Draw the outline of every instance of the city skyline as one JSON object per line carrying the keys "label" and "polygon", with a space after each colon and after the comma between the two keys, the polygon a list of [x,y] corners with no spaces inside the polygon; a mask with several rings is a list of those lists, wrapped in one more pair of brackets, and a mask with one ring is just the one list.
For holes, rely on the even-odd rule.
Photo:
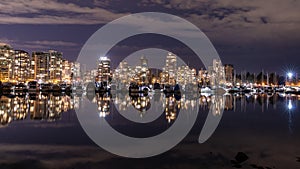
{"label": "city skyline", "polygon": [[[128,66],[128,62],[121,61],[119,67],[115,69],[111,68],[111,60],[107,57],[99,57],[98,63],[99,63],[97,70],[87,71],[83,72],[80,68],[80,63],[71,62],[63,57],[63,53],[53,50],[38,52],[32,52],[31,55],[27,52],[23,50],[15,50],[8,44],[2,44],[0,53],[1,53],[1,71],[0,75],[1,81],[23,82],[36,80],[40,82],[62,83],[62,82],[70,84],[72,83],[73,78],[82,78],[83,82],[90,81],[94,81],[99,82],[104,81],[108,81],[108,79],[113,77],[115,73],[119,71],[118,69],[120,67]],[[276,72],[264,72],[263,70],[258,74],[242,71],[238,74],[233,64],[224,64],[222,68],[213,70],[216,72],[220,72],[224,71],[225,81],[232,84],[237,84],[237,80],[240,83],[247,80],[247,83],[258,83],[259,81],[263,84],[275,84],[287,82],[287,79],[294,79],[297,86],[298,81],[298,72],[288,72],[284,75],[277,74]],[[177,66],[177,55],[170,52],[166,55],[165,66],[161,72],[166,72],[166,75],[161,74],[159,75],[160,81],[164,84],[164,80],[161,78],[168,77],[168,83],[181,83],[183,77],[190,79],[188,83],[192,83],[193,79],[196,81],[207,81],[203,76],[205,72],[211,74],[211,70],[218,64],[214,61],[213,65],[206,70],[202,68],[196,69],[188,66]],[[133,74],[140,74],[141,69],[144,72],[149,70],[147,56],[141,56],[141,61],[140,66],[135,68],[140,69],[130,73]],[[148,77],[143,80],[150,80],[146,82],[148,83],[152,81],[149,77],[155,75],[149,71],[146,76]],[[126,72],[123,72],[124,76],[126,80]],[[180,75],[187,75],[180,78]]]}

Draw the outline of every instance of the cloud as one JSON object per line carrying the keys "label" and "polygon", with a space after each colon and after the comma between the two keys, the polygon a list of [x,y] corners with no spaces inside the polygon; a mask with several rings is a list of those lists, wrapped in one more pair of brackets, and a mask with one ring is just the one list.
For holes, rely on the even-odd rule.
{"label": "cloud", "polygon": [[54,0],[50,1],[44,0],[4,0],[0,2],[0,23],[3,24],[95,24],[106,23],[106,22],[124,15],[112,12],[108,10],[97,7],[80,6],[74,3],[65,3]]}
{"label": "cloud", "polygon": [[14,48],[15,49],[25,49],[23,48],[34,50],[32,51],[43,50],[55,49],[59,47],[63,47],[65,49],[72,49],[75,47],[79,47],[80,45],[80,44],[72,42],[67,41],[55,40],[52,41],[48,40],[44,40],[26,41],[22,41],[14,39],[2,38],[0,40],[0,45],[3,44],[7,44]]}
{"label": "cloud", "polygon": [[[203,0],[172,0],[168,1],[164,0],[147,0],[140,2],[140,6],[162,6],[167,9],[182,16],[196,25],[206,32],[211,32],[210,37],[223,41],[227,41],[229,35],[232,42],[236,44],[241,39],[247,42],[259,41],[267,39],[270,42],[282,42],[283,40],[298,39],[300,38],[298,31],[300,28],[300,16],[299,14],[300,2],[292,0],[283,1],[279,0],[269,1],[251,0],[253,1],[243,0],[236,1],[236,0],[213,1]],[[236,39],[237,36],[240,39]]]}
{"label": "cloud", "polygon": [[73,42],[59,41],[53,41],[44,40],[40,41],[27,41],[27,44],[39,45],[48,46],[60,46],[71,47],[78,46],[78,44]]}
{"label": "cloud", "polygon": [[0,46],[6,45],[10,45],[12,43],[16,41],[12,40],[11,40],[7,38],[0,38]]}

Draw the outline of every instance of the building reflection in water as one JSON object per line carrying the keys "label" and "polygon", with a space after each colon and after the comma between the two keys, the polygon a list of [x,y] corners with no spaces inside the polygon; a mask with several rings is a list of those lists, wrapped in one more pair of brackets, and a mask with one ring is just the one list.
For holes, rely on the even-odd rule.
{"label": "building reflection in water", "polygon": [[[263,112],[271,108],[273,109],[277,109],[278,102],[283,103],[287,112],[290,126],[292,123],[292,116],[297,105],[300,99],[300,96],[294,95],[286,95],[274,94],[270,95],[266,94],[245,95],[233,94],[225,94],[224,96],[208,95],[193,96],[189,95],[184,95],[179,96],[172,94],[155,93],[145,96],[141,95],[133,96],[129,96],[128,93],[117,93],[113,95],[107,94],[98,94],[90,96],[82,96],[90,98],[88,99],[97,104],[99,116],[104,118],[110,115],[112,111],[111,107],[113,103],[118,110],[126,110],[131,106],[135,108],[142,118],[151,106],[156,106],[158,102],[163,103],[163,110],[154,109],[156,110],[164,112],[166,120],[170,123],[175,120],[178,114],[181,109],[192,111],[196,110],[197,106],[203,111],[213,109],[214,115],[220,115],[223,108],[228,111],[233,111],[246,112],[248,107],[252,105],[254,109],[259,109]],[[15,121],[27,119],[34,120],[54,121],[62,118],[62,113],[72,109],[76,109],[80,107],[82,97],[74,95],[68,96],[68,95],[38,94],[24,94],[26,95],[15,96],[11,95],[7,96],[1,96],[0,103],[0,122],[2,126]]]}
{"label": "building reflection in water", "polygon": [[211,102],[210,106],[211,105],[210,109],[212,109],[212,112],[214,116],[218,116],[221,115],[222,111],[223,112],[225,105],[225,96],[221,95],[212,95],[210,100]]}
{"label": "building reflection in water", "polygon": [[169,123],[175,120],[179,111],[181,107],[181,105],[180,100],[176,100],[174,95],[168,97],[167,98],[166,96],[165,101],[163,105],[164,107],[164,111],[166,118],[166,119]]}
{"label": "building reflection in water", "polygon": [[150,100],[149,96],[134,96],[136,97],[131,97],[131,105],[140,113],[140,117],[143,117],[147,110],[149,110],[151,106]]}
{"label": "building reflection in water", "polygon": [[94,102],[98,103],[97,104],[98,109],[99,117],[105,117],[109,115],[110,113],[110,103],[111,97],[107,93],[102,95],[99,94],[98,93],[94,99]]}
{"label": "building reflection in water", "polygon": [[9,96],[1,96],[0,103],[0,116],[1,126],[6,125],[11,122],[14,121],[22,120],[26,119],[29,115],[31,120],[37,120],[54,121],[60,119],[62,113],[75,108],[79,106],[79,100],[78,98],[65,95],[63,96],[57,96],[50,94],[42,95],[44,94],[36,94],[32,95],[26,94],[28,95],[16,96],[11,95]]}

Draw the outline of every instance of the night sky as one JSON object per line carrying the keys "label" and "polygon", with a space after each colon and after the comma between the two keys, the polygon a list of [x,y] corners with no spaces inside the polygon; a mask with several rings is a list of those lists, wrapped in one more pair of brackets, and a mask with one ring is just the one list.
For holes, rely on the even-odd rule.
{"label": "night sky", "polygon": [[[144,0],[140,1],[126,0],[117,0],[113,1],[105,0],[62,0],[0,0],[0,42],[11,44],[14,49],[22,49],[28,52],[55,49],[64,53],[64,57],[73,61],[76,60],[82,46],[93,33],[107,23],[113,20],[131,13],[144,12],[163,12],[179,16],[191,22],[197,26],[206,34],[213,44],[218,52],[223,62],[233,64],[238,71],[244,70],[249,71],[258,72],[262,70],[270,72],[275,71],[281,74],[290,69],[299,72],[300,58],[300,1],[292,0],[276,0],[268,1],[254,0],[250,1],[246,0],[225,0],[219,1],[197,0]],[[124,43],[110,52],[110,56],[116,56],[139,49],[150,47],[159,47],[162,37],[146,38],[133,38],[132,42]],[[183,58],[189,57],[185,50],[180,51],[176,42],[170,42],[167,50],[175,50],[177,55]],[[191,66],[200,66],[196,64]]]}

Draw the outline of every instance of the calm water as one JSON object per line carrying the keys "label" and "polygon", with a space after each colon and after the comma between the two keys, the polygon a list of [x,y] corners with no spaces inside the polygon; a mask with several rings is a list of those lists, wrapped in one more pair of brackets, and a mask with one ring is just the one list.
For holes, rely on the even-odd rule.
{"label": "calm water", "polygon": [[[53,94],[26,94],[18,96],[1,96],[0,109],[0,118],[1,122],[0,133],[1,160],[0,168],[117,168],[121,167],[130,168],[257,168],[300,168],[300,96],[292,95],[265,95],[224,95],[225,110],[218,128],[209,140],[202,144],[197,143],[198,137],[206,118],[209,108],[214,100],[214,96],[202,96],[197,100],[192,96],[182,96],[180,101],[172,96],[167,98],[162,94],[154,94],[147,97],[131,97],[125,94],[118,94],[111,96],[89,96]],[[200,107],[197,121],[189,135],[178,145],[170,151],[155,157],[143,159],[129,159],[116,156],[103,150],[93,143],[81,128],[74,110],[83,106],[82,99],[87,99],[98,105],[99,124],[103,120],[107,120],[112,127],[122,133],[136,137],[147,137],[159,134],[169,128],[175,120],[180,110],[196,106]],[[141,118],[147,117],[151,108],[164,113],[151,123],[140,125],[126,120],[117,110],[127,111]],[[238,152],[242,152],[249,157],[244,163],[236,162],[235,158]],[[162,103],[162,107],[157,107],[157,103]]]}

